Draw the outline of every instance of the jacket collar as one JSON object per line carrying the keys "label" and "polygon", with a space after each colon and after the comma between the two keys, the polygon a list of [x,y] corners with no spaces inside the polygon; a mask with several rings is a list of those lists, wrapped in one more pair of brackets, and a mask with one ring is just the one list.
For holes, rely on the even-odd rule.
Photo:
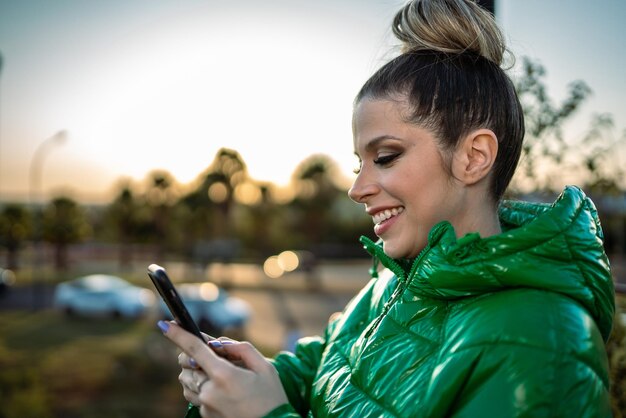
{"label": "jacket collar", "polygon": [[608,259],[603,249],[603,236],[595,207],[580,189],[569,185],[553,204],[506,201],[502,203],[499,212],[503,233],[481,239],[478,233],[471,233],[457,239],[453,226],[447,221],[436,224],[429,234],[427,247],[413,260],[395,260],[385,254],[380,241],[376,243],[366,237],[362,237],[361,241],[372,256],[395,274],[407,288],[419,295],[433,298],[450,299],[471,296],[513,288],[533,288],[558,293],[574,299],[586,307],[596,320],[604,337],[607,338],[610,331],[614,309],[614,292]]}

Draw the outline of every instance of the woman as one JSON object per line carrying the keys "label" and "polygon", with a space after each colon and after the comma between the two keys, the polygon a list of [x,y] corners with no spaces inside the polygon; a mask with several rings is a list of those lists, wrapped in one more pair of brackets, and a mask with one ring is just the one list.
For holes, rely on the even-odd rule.
{"label": "woman", "polygon": [[505,49],[503,39],[491,15],[469,0],[413,0],[397,13],[393,23],[394,34],[403,42],[403,53],[378,70],[365,84],[355,100],[353,124],[355,151],[361,161],[356,180],[348,194],[371,215],[379,242],[361,238],[366,250],[386,268],[379,278],[374,267],[372,280],[329,324],[323,337],[301,339],[294,354],[284,352],[268,361],[249,344],[224,340],[210,342],[229,362],[173,323],[159,323],[164,333],[184,351],[179,357],[184,394],[192,405],[187,416],[258,416],[537,417],[610,417],[608,366],[604,346],[611,330],[614,300],[611,276],[594,204],[577,188],[568,186],[553,205],[501,201],[520,155],[524,126],[522,110],[511,82],[500,66]]}

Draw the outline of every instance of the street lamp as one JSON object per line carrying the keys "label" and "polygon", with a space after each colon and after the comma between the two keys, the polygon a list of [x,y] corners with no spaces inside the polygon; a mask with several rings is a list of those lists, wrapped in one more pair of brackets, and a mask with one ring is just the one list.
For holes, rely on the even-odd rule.
{"label": "street lamp", "polygon": [[[3,63],[4,63],[2,54],[0,52],[0,74],[2,71],[3,67]],[[1,121],[2,123],[1,116],[1,111],[0,114],[0,133],[1,131]],[[2,154],[0,151],[0,162],[1,160]],[[0,103],[1,101],[1,94],[0,96]],[[0,146],[2,142],[0,139]],[[1,88],[0,90],[1,92]]]}
{"label": "street lamp", "polygon": [[[67,131],[61,130],[52,136],[41,142],[35,151],[30,165],[29,180],[31,206],[34,212],[34,265],[32,277],[33,301],[33,309],[35,310],[39,308],[41,304],[39,298],[42,292],[41,283],[43,281],[43,274],[40,270],[43,260],[41,241],[43,235],[42,230],[42,192],[41,188],[42,182],[42,174],[43,164],[46,157],[55,146],[61,145],[67,140]],[[42,274],[42,280],[35,277],[38,273]]]}
{"label": "street lamp", "polygon": [[31,199],[31,204],[36,204],[36,200],[41,198],[42,169],[45,158],[54,147],[55,146],[61,145],[67,140],[67,131],[61,130],[52,136],[41,142],[35,151],[32,158],[29,172]]}

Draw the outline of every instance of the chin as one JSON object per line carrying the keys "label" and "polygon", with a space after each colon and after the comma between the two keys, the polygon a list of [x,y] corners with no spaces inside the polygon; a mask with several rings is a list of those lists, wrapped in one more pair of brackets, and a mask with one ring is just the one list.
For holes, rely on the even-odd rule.
{"label": "chin", "polygon": [[387,256],[388,256],[395,259],[404,258],[406,257],[407,253],[408,252],[404,249],[400,248],[396,245],[383,241],[383,250]]}
{"label": "chin", "polygon": [[396,259],[411,259],[417,257],[421,252],[425,248],[426,244],[413,246],[409,245],[402,245],[399,243],[395,243],[383,240],[383,250],[387,256]]}

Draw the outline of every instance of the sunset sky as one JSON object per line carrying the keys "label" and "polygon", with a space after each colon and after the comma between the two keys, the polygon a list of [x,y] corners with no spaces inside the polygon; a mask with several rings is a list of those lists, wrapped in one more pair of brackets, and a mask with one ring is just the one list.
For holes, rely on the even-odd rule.
{"label": "sunset sky", "polygon": [[[336,161],[349,182],[355,165],[351,137],[351,101],[365,79],[390,56],[390,20],[404,0],[243,0],[232,2],[213,0],[0,0],[0,200],[27,199],[32,188],[31,163],[39,146],[60,131],[67,131],[67,140],[46,150],[41,161],[41,199],[63,192],[85,202],[106,202],[121,177],[141,181],[151,169],[166,169],[181,183],[189,183],[207,167],[220,147],[239,150],[253,178],[286,185],[297,164],[312,154],[324,153]],[[626,64],[626,2],[619,0],[592,2],[585,0],[497,0],[497,18],[516,57],[533,57],[547,67],[550,97],[562,99],[571,80],[584,80],[594,92],[569,129],[574,136],[588,125],[592,113],[610,112],[615,119],[617,136],[626,128],[626,80],[623,75]]]}

